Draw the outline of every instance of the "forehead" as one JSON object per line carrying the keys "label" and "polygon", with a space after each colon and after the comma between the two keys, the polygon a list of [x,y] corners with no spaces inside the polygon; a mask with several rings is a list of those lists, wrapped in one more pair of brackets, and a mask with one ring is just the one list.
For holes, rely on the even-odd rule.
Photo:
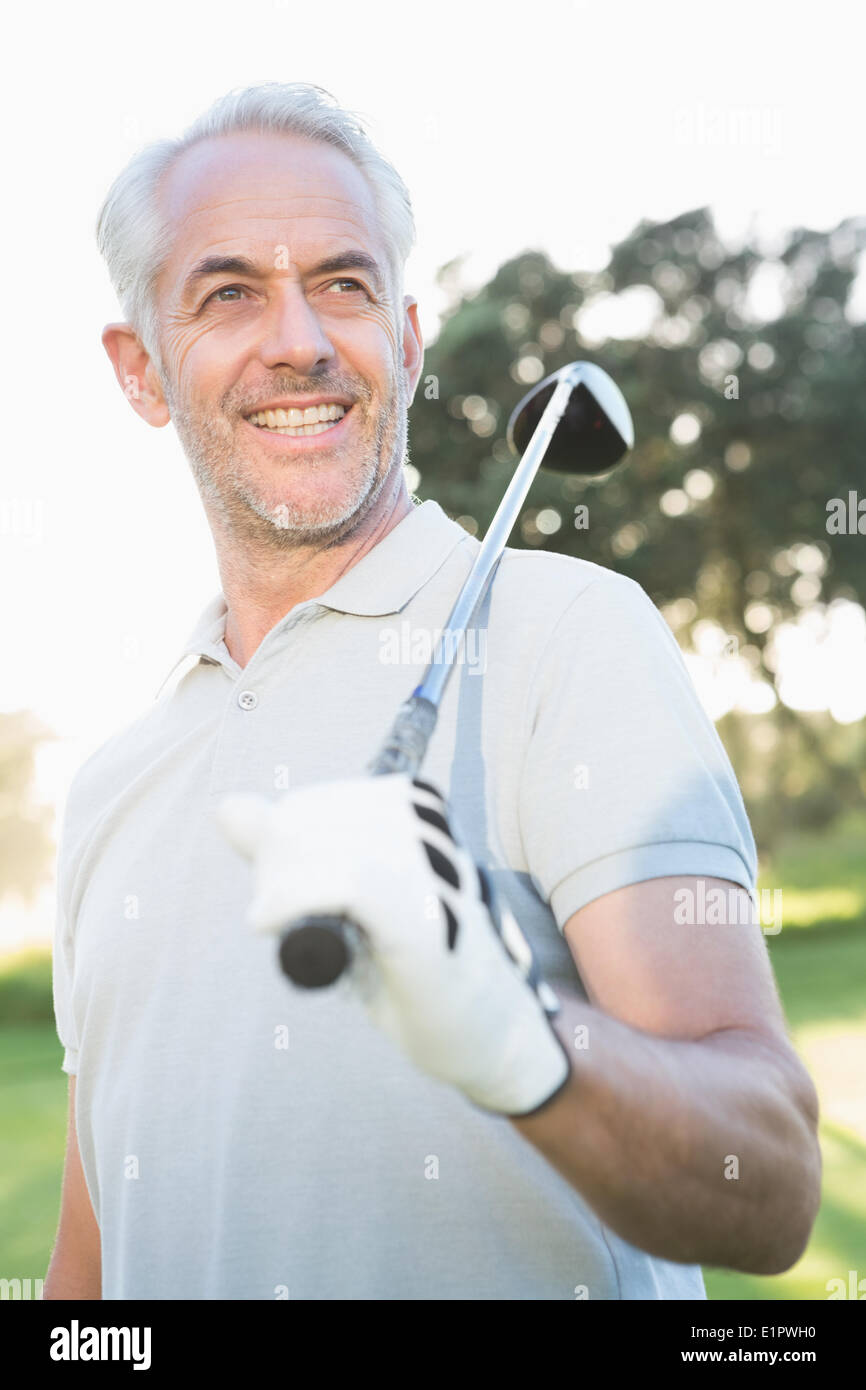
{"label": "forehead", "polygon": [[331,253],[352,244],[381,251],[382,238],[372,192],[365,177],[349,157],[333,146],[291,135],[246,132],[202,139],[178,157],[160,183],[159,205],[171,231],[171,250],[161,279],[171,281],[192,259],[211,250],[255,244],[270,251],[275,245],[287,245],[291,258]]}

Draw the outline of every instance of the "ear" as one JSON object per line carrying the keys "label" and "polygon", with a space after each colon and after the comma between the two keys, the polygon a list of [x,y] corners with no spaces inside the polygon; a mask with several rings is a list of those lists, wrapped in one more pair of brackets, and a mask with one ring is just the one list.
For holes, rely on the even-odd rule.
{"label": "ear", "polygon": [[423,367],[424,347],[418,316],[418,303],[411,295],[405,295],[404,300],[403,356],[403,364],[407,379],[407,403],[411,407]]}
{"label": "ear", "polygon": [[107,324],[102,334],[102,343],[112,363],[117,379],[134,410],[149,424],[157,428],[169,424],[170,416],[163,394],[158,372],[133,329],[126,323]]}
{"label": "ear", "polygon": [[255,858],[263,843],[266,832],[270,803],[260,796],[248,793],[237,793],[222,798],[215,810],[215,819],[226,838],[240,854],[251,860]]}

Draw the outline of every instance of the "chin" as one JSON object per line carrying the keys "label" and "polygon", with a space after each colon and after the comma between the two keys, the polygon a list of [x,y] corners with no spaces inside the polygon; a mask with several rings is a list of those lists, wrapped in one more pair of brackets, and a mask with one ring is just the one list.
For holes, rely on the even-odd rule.
{"label": "chin", "polygon": [[359,499],[355,496],[339,496],[323,498],[320,494],[308,499],[277,497],[270,499],[258,499],[253,505],[253,509],[260,518],[271,523],[275,532],[320,532],[325,534],[349,520],[358,509]]}

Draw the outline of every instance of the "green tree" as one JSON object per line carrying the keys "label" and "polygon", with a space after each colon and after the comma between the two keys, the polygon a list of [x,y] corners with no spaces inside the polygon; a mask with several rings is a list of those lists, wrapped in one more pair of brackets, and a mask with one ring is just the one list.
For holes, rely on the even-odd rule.
{"label": "green tree", "polygon": [[[544,254],[529,251],[506,263],[478,293],[458,292],[430,351],[411,417],[411,462],[420,474],[417,495],[435,498],[471,531],[485,532],[514,466],[504,432],[510,411],[530,384],[574,358],[598,361],[619,382],[634,415],[637,445],[626,467],[606,479],[588,481],[540,473],[509,544],[552,549],[613,567],[639,581],[664,612],[686,650],[713,624],[722,646],[778,696],[775,633],[808,609],[820,614],[833,598],[866,601],[865,537],[828,532],[828,505],[856,489],[866,428],[866,325],[850,322],[844,311],[866,242],[866,219],[849,219],[829,233],[798,229],[775,258],[749,243],[735,249],[722,244],[708,210],[696,210],[664,223],[643,222],[616,248],[605,271],[567,273],[554,268]],[[828,717],[798,714],[780,702],[767,717],[730,715],[719,725],[742,777],[761,767],[760,788],[751,774],[751,810],[765,844],[791,819],[824,824],[839,807],[861,801],[866,785],[862,730],[838,726]],[[606,299],[639,307],[647,319],[639,334],[600,342],[585,336],[591,312]],[[442,284],[459,286],[459,262],[442,271]],[[761,306],[769,291],[779,299],[771,318]]]}

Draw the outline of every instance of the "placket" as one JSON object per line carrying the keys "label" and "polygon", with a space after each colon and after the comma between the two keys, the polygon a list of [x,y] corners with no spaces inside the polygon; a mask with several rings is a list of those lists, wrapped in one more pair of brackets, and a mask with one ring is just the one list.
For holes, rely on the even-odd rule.
{"label": "placket", "polygon": [[[277,658],[288,668],[293,650],[302,641],[305,627],[326,610],[311,599],[298,606],[265,637],[249,662],[232,681],[216,742],[208,791],[209,798],[220,797],[230,792],[248,790],[266,796],[275,796],[281,790],[279,728],[291,728],[291,715],[285,682],[274,680],[274,664]],[[277,700],[281,708],[273,709]]]}

